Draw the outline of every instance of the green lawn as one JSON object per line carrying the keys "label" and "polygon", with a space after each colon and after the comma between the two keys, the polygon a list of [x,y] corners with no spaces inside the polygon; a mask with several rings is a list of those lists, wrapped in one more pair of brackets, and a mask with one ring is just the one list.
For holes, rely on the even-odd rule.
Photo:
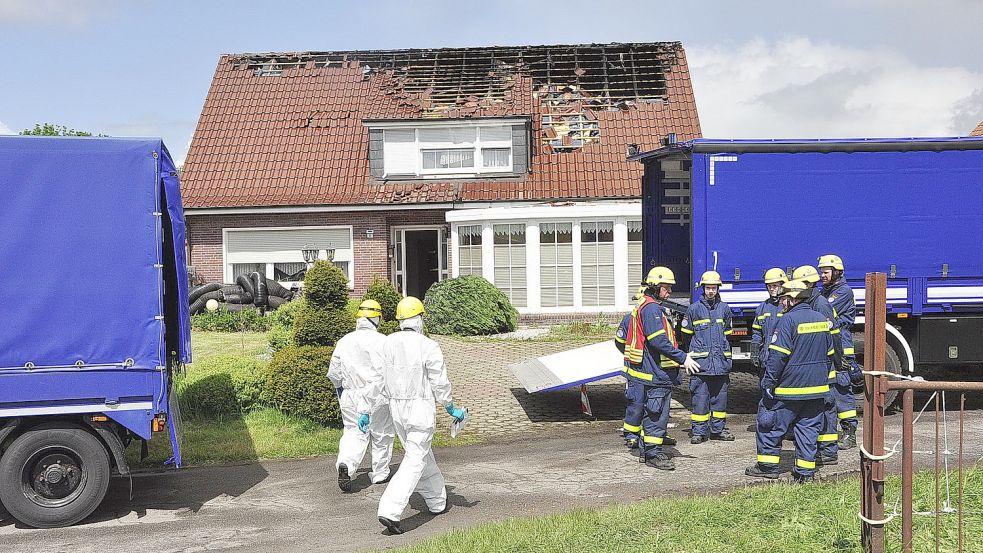
{"label": "green lawn", "polygon": [[[199,360],[209,356],[230,354],[257,357],[268,355],[268,344],[265,332],[238,332],[234,333],[199,331],[192,331],[192,352],[193,360]],[[193,363],[189,366],[189,370],[193,370]]]}
{"label": "green lawn", "polygon": [[[801,486],[780,484],[747,487],[720,494],[653,499],[631,505],[595,510],[582,509],[549,516],[508,520],[465,531],[455,531],[397,551],[410,552],[566,552],[570,551],[712,553],[860,552],[858,519],[860,486],[857,477],[842,481]],[[965,551],[983,551],[983,467],[966,474],[966,516],[964,523]],[[918,475],[915,488],[915,511],[931,511],[934,507],[934,479],[931,473]],[[934,518],[919,515],[915,520],[915,551],[933,550]],[[942,516],[942,551],[955,551],[957,519],[952,514]],[[900,516],[887,526],[888,551],[900,551]],[[900,493],[900,479],[890,478],[887,493],[889,513]],[[953,501],[957,492],[953,473]]]}

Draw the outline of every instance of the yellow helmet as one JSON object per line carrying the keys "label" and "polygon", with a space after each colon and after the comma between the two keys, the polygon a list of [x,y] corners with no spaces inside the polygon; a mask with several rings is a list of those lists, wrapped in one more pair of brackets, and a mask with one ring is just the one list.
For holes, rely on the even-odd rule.
{"label": "yellow helmet", "polygon": [[699,282],[700,286],[707,285],[722,285],[720,273],[711,270],[703,273]]}
{"label": "yellow helmet", "polygon": [[776,267],[767,270],[764,274],[764,280],[765,284],[785,283],[789,280],[788,276],[784,270]]}
{"label": "yellow helmet", "polygon": [[412,296],[408,296],[399,301],[396,311],[396,320],[405,320],[416,316],[425,314],[424,304],[417,298]]}
{"label": "yellow helmet", "polygon": [[779,297],[787,296],[793,299],[804,299],[810,294],[809,287],[805,281],[801,280],[792,280],[783,284],[779,292]]}
{"label": "yellow helmet", "polygon": [[648,287],[643,285],[638,287],[637,292],[631,297],[632,301],[637,302],[641,301],[647,288]]}
{"label": "yellow helmet", "polygon": [[658,266],[652,268],[647,275],[644,284],[651,286],[657,286],[661,284],[676,284],[673,272],[669,268],[662,266]]}
{"label": "yellow helmet", "polygon": [[359,306],[358,310],[356,313],[356,318],[367,318],[382,317],[382,309],[380,304],[374,300],[368,299],[362,301]]}
{"label": "yellow helmet", "polygon": [[806,265],[796,268],[793,272],[792,279],[804,281],[806,283],[812,283],[810,284],[818,283],[820,279],[818,272],[815,267]]}
{"label": "yellow helmet", "polygon": [[831,267],[836,270],[844,271],[844,268],[842,260],[839,256],[832,254],[828,254],[822,256],[818,258],[818,268]]}

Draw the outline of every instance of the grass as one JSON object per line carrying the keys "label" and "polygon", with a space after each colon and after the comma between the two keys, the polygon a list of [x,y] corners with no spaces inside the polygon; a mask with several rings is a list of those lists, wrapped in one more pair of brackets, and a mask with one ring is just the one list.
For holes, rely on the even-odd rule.
{"label": "grass", "polygon": [[[801,486],[782,484],[747,487],[719,494],[652,499],[632,505],[598,509],[581,509],[549,516],[508,520],[463,531],[455,531],[397,551],[417,553],[454,551],[481,552],[548,552],[593,551],[636,553],[643,551],[738,553],[767,552],[861,552],[858,520],[860,485],[856,477],[840,481]],[[967,471],[964,527],[965,551],[983,551],[983,467]],[[931,511],[934,507],[934,481],[932,473],[921,473],[915,481],[915,511]],[[916,516],[914,551],[934,550],[934,521],[932,517]],[[952,515],[943,515],[940,536],[943,551],[955,551],[957,519]],[[900,551],[900,516],[886,526],[887,551]],[[900,479],[893,477],[887,483],[888,513],[900,494]]]}
{"label": "grass", "polygon": [[[263,357],[269,354],[266,333],[262,332],[240,332],[230,333],[224,332],[192,331],[192,354],[193,360],[199,360],[209,356],[230,354],[257,357]],[[193,364],[189,366],[189,370],[193,370]]]}

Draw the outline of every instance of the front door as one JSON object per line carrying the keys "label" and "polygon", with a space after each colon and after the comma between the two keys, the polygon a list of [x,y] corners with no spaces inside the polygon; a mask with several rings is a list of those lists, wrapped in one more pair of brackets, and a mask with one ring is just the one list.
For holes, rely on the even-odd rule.
{"label": "front door", "polygon": [[446,254],[442,247],[446,244],[442,227],[434,228],[414,228],[394,229],[395,261],[394,273],[397,287],[406,295],[423,299],[427,290],[434,284],[446,276]]}

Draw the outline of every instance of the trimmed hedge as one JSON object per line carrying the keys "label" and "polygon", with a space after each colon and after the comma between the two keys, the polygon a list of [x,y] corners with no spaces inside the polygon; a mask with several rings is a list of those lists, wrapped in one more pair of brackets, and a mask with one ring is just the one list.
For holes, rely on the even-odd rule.
{"label": "trimmed hedge", "polygon": [[303,297],[290,301],[266,315],[272,319],[272,326],[280,325],[289,328],[293,326],[294,318],[297,312],[303,307],[304,303]]}
{"label": "trimmed hedge", "polygon": [[267,340],[271,350],[274,353],[286,347],[294,344],[294,335],[292,326],[285,326],[277,324],[273,326],[267,334]]}
{"label": "trimmed hedge", "polygon": [[517,324],[518,314],[503,292],[482,277],[470,275],[436,282],[427,292],[423,302],[427,313],[426,323],[429,331],[436,334],[464,336],[485,335],[514,331]]}
{"label": "trimmed hedge", "polygon": [[382,308],[382,318],[386,321],[391,321],[395,320],[396,307],[403,296],[397,290],[392,282],[387,279],[375,276],[363,296],[363,300],[371,299],[377,301]]}
{"label": "trimmed hedge", "polygon": [[324,260],[318,260],[306,273],[303,294],[306,302],[312,307],[322,309],[336,309],[341,310],[345,308],[349,298],[348,277],[342,270],[331,263]]}
{"label": "trimmed hedge", "polygon": [[264,315],[254,308],[250,307],[235,311],[229,311],[223,307],[215,311],[205,311],[191,316],[192,326],[194,330],[229,332],[252,331],[263,332],[269,330],[273,324],[272,317]]}
{"label": "trimmed hedge", "polygon": [[295,316],[293,330],[295,343],[299,346],[334,346],[341,337],[355,329],[355,319],[353,314],[346,309],[334,310],[328,310],[318,309],[307,305],[297,311]]}
{"label": "trimmed hedge", "polygon": [[341,421],[340,409],[333,386],[327,376],[333,347],[290,346],[281,350],[274,355],[267,369],[264,391],[262,397],[264,402],[289,414],[307,418],[323,425],[340,425]]}
{"label": "trimmed hedge", "polygon": [[205,415],[224,415],[235,414],[246,411],[259,404],[265,377],[265,364],[255,358],[231,355],[208,357],[189,366],[186,375],[178,380],[177,391],[182,411],[190,416]]}
{"label": "trimmed hedge", "polygon": [[385,335],[389,335],[395,332],[399,331],[399,325],[398,321],[392,320],[385,320],[380,323],[378,330],[379,332]]}

